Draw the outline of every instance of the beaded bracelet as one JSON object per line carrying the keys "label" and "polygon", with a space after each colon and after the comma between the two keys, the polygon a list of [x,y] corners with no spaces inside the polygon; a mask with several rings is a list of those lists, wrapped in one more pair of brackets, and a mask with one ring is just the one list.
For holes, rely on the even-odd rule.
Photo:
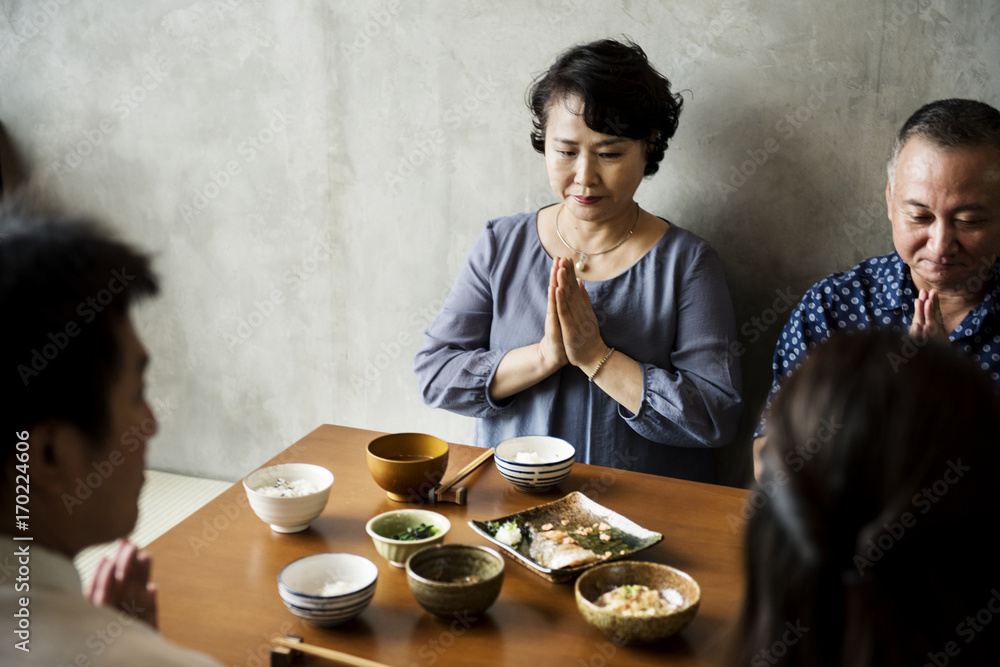
{"label": "beaded bracelet", "polygon": [[614,348],[609,348],[609,350],[603,358],[597,365],[593,373],[589,375],[588,380],[589,382],[593,382],[594,379],[606,361],[608,360],[615,350]]}

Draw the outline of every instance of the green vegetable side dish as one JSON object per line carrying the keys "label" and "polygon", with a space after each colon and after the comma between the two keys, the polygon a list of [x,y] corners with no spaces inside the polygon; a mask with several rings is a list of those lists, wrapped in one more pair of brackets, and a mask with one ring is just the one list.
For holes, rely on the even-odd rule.
{"label": "green vegetable side dish", "polygon": [[420,525],[408,528],[405,530],[390,537],[390,539],[404,541],[413,541],[425,539],[432,537],[440,532],[438,528],[429,524],[421,523]]}
{"label": "green vegetable side dish", "polygon": [[627,585],[619,586],[619,590],[621,590],[624,597],[628,599],[634,598],[640,590],[641,586],[639,585]]}

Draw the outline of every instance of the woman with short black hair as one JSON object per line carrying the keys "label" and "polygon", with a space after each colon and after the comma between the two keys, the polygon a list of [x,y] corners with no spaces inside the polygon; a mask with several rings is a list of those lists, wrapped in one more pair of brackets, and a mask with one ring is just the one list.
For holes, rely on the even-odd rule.
{"label": "woman with short black hair", "polygon": [[554,435],[576,446],[578,461],[704,481],[715,479],[711,447],[726,445],[737,431],[742,404],[739,363],[731,351],[736,339],[732,305],[718,256],[704,240],[642,209],[633,196],[644,178],[655,173],[677,125],[682,102],[636,44],[604,40],[568,49],[530,89],[527,102],[534,116],[531,144],[544,154],[550,185],[560,203],[539,210],[491,220],[476,243],[414,362],[425,403],[478,418],[475,444],[486,447],[519,435]]}

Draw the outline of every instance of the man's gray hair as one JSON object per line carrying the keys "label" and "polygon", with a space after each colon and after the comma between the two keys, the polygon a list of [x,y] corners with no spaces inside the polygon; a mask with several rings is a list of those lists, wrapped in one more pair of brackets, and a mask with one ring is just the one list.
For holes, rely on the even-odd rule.
{"label": "man's gray hair", "polygon": [[911,137],[921,137],[943,148],[950,148],[989,145],[1000,151],[1000,111],[984,102],[965,99],[944,99],[926,104],[916,111],[904,124],[897,134],[888,164],[888,175],[890,184],[894,183],[896,163],[903,146]]}

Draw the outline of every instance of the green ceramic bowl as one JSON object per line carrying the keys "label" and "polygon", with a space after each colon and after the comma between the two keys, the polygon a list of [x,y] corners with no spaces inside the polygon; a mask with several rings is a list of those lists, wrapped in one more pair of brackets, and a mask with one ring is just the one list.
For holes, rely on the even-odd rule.
{"label": "green ceramic bowl", "polygon": [[[389,561],[391,565],[402,568],[410,556],[420,550],[442,543],[450,528],[450,521],[443,515],[428,510],[416,509],[404,509],[382,513],[371,519],[366,525],[366,531],[372,539],[378,553]],[[419,540],[403,540],[393,539],[394,536],[410,528],[414,528],[422,524],[434,526],[438,531],[435,535]]]}

